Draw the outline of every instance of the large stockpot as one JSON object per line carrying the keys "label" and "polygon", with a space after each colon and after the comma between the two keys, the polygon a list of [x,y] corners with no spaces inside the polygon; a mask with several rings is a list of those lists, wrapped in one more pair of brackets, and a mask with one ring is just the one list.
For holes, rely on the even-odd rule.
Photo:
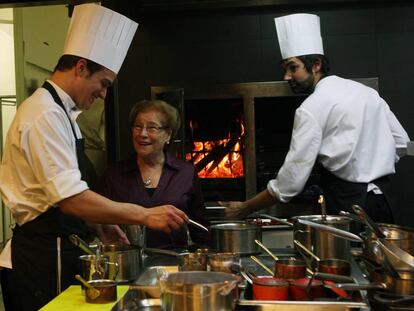
{"label": "large stockpot", "polygon": [[129,282],[134,280],[138,278],[140,272],[142,267],[141,256],[141,250],[137,248],[130,245],[113,243],[115,244],[103,244],[103,254],[108,257],[110,262],[118,263],[117,264],[118,271],[116,271],[116,267],[109,266],[109,278],[114,280],[120,283]]}
{"label": "large stockpot", "polygon": [[262,237],[262,234],[260,226],[243,222],[232,222],[230,223],[225,223],[212,225],[210,229],[212,240],[212,245],[215,250],[219,252],[225,252],[236,253],[242,255],[254,254],[260,252],[259,246],[255,243],[255,239],[261,241]]}
{"label": "large stockpot", "polygon": [[308,215],[304,216],[298,216],[292,217],[293,223],[293,231],[294,239],[300,242],[317,256],[321,259],[334,258],[349,260],[350,258],[350,243],[348,240],[337,237],[327,232],[322,231],[300,223],[298,220],[301,219],[327,225],[348,232],[350,231],[350,220],[348,217],[329,215],[328,214],[324,220],[322,215]]}
{"label": "large stockpot", "polygon": [[239,295],[237,286],[240,279],[239,277],[228,273],[220,272],[190,271],[192,272],[181,272],[161,275],[159,281],[161,292],[161,302],[162,310],[175,311],[221,311],[234,310],[237,299]]}
{"label": "large stockpot", "polygon": [[[391,243],[412,255],[414,255],[414,228],[404,227],[396,225],[391,224],[379,223],[378,225],[381,230],[384,234],[387,241]],[[367,228],[366,231],[360,234],[363,239],[363,243],[362,248],[364,257],[379,264],[383,263],[382,262],[382,254],[379,250],[377,244],[372,242],[378,239],[373,232]]]}

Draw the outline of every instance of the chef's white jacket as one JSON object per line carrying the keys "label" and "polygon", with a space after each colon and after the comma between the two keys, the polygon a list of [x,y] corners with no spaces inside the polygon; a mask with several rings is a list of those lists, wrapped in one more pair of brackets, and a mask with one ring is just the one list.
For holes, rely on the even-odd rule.
{"label": "chef's white jacket", "polygon": [[[4,202],[10,210],[16,222],[20,225],[32,220],[60,201],[88,189],[87,185],[81,178],[77,160],[75,139],[68,119],[61,107],[56,104],[48,91],[40,87],[27,99],[20,105],[8,132],[2,162],[0,168],[0,189]],[[56,90],[72,120],[76,131],[77,137],[81,137],[81,133],[75,121],[78,111],[74,111],[75,104],[69,96],[53,82],[49,81]]]}
{"label": "chef's white jacket", "polygon": [[[82,181],[77,160],[75,139],[68,119],[61,107],[56,104],[48,91],[40,87],[20,105],[9,129],[6,140],[2,162],[0,166],[0,191],[5,204],[10,210],[17,224],[22,225],[34,219],[62,200],[88,189],[86,182]],[[76,110],[75,104],[68,94],[51,81],[49,80],[57,92],[74,125],[77,137],[81,138],[81,133],[75,121],[80,112]],[[11,268],[10,255],[10,240],[0,257],[0,264]]]}
{"label": "chef's white jacket", "polygon": [[277,174],[276,178],[269,181],[267,187],[268,191],[283,202],[287,202],[302,191],[316,161],[320,162],[326,169],[338,177],[347,181],[369,183],[377,178],[390,174],[395,173],[395,163],[399,158],[397,151],[404,155],[409,137],[386,103],[375,90],[360,83],[335,76],[328,76],[318,82],[313,93],[296,109],[290,147],[284,163]]}

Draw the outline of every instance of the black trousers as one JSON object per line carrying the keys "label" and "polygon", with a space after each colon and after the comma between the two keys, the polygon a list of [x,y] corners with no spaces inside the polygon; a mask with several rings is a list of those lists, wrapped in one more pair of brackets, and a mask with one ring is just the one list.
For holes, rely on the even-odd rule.
{"label": "black trousers", "polygon": [[[3,269],[1,272],[1,283],[4,303],[6,311],[25,311],[38,310],[58,295],[57,286],[57,261],[56,238],[52,238],[48,241],[37,236],[33,236],[29,239],[14,235],[12,242],[12,255],[13,269]],[[70,243],[67,238],[62,238],[61,251],[61,287],[62,291],[73,284],[78,284],[74,276],[80,272],[80,266],[78,258],[80,254],[79,249]]]}
{"label": "black trousers", "polygon": [[[343,180],[323,169],[322,172],[322,181],[321,185],[324,193],[328,214],[339,214],[340,211],[346,211],[354,214],[352,207],[353,203],[361,206],[371,219],[372,218],[375,222],[387,223],[394,224],[394,219],[392,209],[395,204],[393,198],[391,186],[391,181],[389,176],[385,176],[371,182],[380,187],[382,194],[375,194],[373,191],[367,192],[368,183],[356,183]],[[365,230],[361,224],[355,222],[351,222],[351,232],[358,233]]]}

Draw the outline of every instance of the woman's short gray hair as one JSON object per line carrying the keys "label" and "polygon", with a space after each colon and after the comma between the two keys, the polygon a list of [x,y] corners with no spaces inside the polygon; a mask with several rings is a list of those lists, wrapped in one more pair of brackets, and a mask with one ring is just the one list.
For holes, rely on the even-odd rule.
{"label": "woman's short gray hair", "polygon": [[178,110],[173,106],[164,101],[160,100],[141,100],[136,103],[132,108],[129,115],[130,128],[132,129],[134,126],[135,120],[138,114],[142,112],[153,110],[159,111],[164,116],[165,120],[165,124],[162,125],[172,130],[172,137],[175,137],[180,127],[181,119]]}

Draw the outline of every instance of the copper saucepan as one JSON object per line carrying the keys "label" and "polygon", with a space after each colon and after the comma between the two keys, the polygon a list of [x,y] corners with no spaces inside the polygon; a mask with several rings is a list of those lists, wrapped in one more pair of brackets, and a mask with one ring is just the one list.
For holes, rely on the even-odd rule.
{"label": "copper saucepan", "polygon": [[[299,249],[304,251],[316,261],[318,271],[324,273],[337,275],[350,276],[351,271],[351,267],[350,262],[342,259],[333,258],[321,259],[312,252],[301,243],[295,239],[294,243]],[[305,255],[301,250],[300,252],[305,259],[306,257]]]}
{"label": "copper saucepan", "polygon": [[264,245],[259,241],[255,239],[255,243],[257,244],[271,256],[275,260],[274,271],[274,276],[279,278],[290,279],[297,279],[305,277],[306,273],[306,262],[302,260],[294,259],[280,259],[276,256]]}

